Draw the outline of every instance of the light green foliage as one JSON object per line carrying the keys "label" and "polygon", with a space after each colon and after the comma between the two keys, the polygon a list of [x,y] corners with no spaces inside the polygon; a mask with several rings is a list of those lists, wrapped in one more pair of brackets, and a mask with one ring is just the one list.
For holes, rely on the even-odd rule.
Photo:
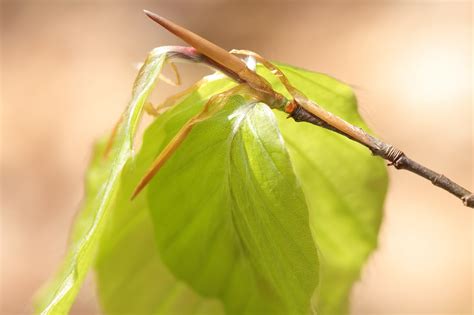
{"label": "light green foliage", "polygon": [[86,196],[83,209],[73,230],[69,250],[60,271],[50,283],[43,289],[36,303],[36,312],[43,314],[63,314],[68,312],[91,265],[105,224],[112,210],[113,201],[119,185],[119,178],[126,161],[131,157],[133,137],[141,116],[143,106],[157,79],[165,60],[166,56],[160,49],[156,49],[150,53],[135,82],[130,103],[123,115],[121,124],[117,132],[115,141],[107,161],[101,161],[100,149],[97,150],[87,178]]}
{"label": "light green foliage", "polygon": [[266,105],[248,103],[242,96],[234,96],[217,115],[199,124],[150,185],[148,195],[159,250],[166,265],[181,279],[187,282],[201,295],[220,297],[229,314],[304,314],[310,309],[309,300],[316,286],[318,269],[316,249],[310,233],[308,212],[303,194],[295,176],[272,112]]}
{"label": "light green foliage", "polygon": [[[203,81],[151,124],[145,133],[142,146],[136,155],[132,156],[132,139],[143,105],[155,82],[164,60],[162,51],[156,50],[149,57],[136,82],[132,99],[110,157],[106,160],[102,157],[103,143],[97,146],[87,177],[84,205],[73,229],[70,248],[61,272],[44,291],[36,310],[48,314],[66,314],[88,270],[95,258],[100,304],[106,314],[304,314],[315,308],[321,314],[342,314],[347,312],[350,290],[368,256],[376,245],[387,181],[386,172],[382,161],[371,156],[367,149],[336,134],[306,123],[296,123],[282,113],[272,112],[266,105],[253,103],[247,95],[232,95],[214,116],[197,124],[187,138],[144,191],[134,201],[130,200],[133,190],[154,159],[188,119],[200,111],[209,98],[236,85],[228,80],[214,77]],[[356,101],[349,87],[327,76],[279,64],[294,86],[322,106],[357,126],[366,127],[357,112]],[[281,85],[266,70],[258,69],[278,90],[285,93]]]}
{"label": "light green foliage", "polygon": [[[283,136],[298,178],[302,186],[310,212],[312,232],[321,252],[320,261],[321,267],[319,291],[315,298],[319,314],[343,314],[348,312],[350,290],[354,282],[359,278],[360,272],[370,253],[376,248],[378,231],[381,223],[383,203],[387,188],[387,177],[384,161],[371,155],[368,149],[342,136],[307,123],[297,123],[276,112],[280,129]],[[351,88],[328,76],[284,65],[279,65],[292,84],[302,91],[305,95],[326,109],[356,126],[368,130],[357,111],[357,103]],[[278,90],[279,85],[267,72],[266,76]]]}
{"label": "light green foliage", "polygon": [[184,283],[178,281],[162,262],[155,243],[152,223],[146,197],[146,189],[131,202],[132,192],[154,159],[188,119],[198,113],[211,94],[228,89],[234,84],[222,79],[197,87],[173,109],[158,117],[145,133],[141,150],[124,168],[115,209],[105,230],[100,246],[96,267],[100,302],[106,314],[165,314],[196,315],[223,314],[222,305],[215,300],[202,298]]}

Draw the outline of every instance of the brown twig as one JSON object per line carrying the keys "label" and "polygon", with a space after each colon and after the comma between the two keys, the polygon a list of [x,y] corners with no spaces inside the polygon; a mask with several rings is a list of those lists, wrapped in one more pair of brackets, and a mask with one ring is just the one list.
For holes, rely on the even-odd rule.
{"label": "brown twig", "polygon": [[[464,205],[468,207],[474,208],[474,196],[471,192],[443,175],[433,171],[408,157],[407,155],[395,147],[380,140],[368,134],[363,130],[348,123],[342,120],[327,122],[309,112],[301,106],[299,106],[289,115],[296,121],[304,121],[339,133],[367,147],[374,155],[379,156],[390,162],[395,168],[409,171],[429,180],[435,185],[445,190],[462,200]],[[352,136],[340,131],[336,126],[340,126],[342,124],[354,129]]]}
{"label": "brown twig", "polygon": [[192,32],[174,23],[151,12],[144,11],[150,18],[198,50],[193,52],[188,46],[179,48],[177,54],[181,57],[196,62],[202,62],[226,74],[231,78],[240,83],[244,82],[262,94],[263,100],[271,107],[286,111],[296,122],[307,122],[330,130],[345,136],[367,147],[374,155],[379,156],[390,162],[395,168],[407,170],[429,180],[435,185],[447,191],[462,200],[465,206],[474,208],[474,195],[468,190],[443,175],[435,172],[411,159],[401,151],[369,134],[362,129],[351,124],[339,117],[325,110],[312,101],[308,99],[300,92],[290,85],[286,78],[278,68],[257,55],[264,63],[282,82],[293,96],[295,100],[289,101],[280,94],[274,91],[267,81],[254,72],[249,70],[241,60],[227,51]]}

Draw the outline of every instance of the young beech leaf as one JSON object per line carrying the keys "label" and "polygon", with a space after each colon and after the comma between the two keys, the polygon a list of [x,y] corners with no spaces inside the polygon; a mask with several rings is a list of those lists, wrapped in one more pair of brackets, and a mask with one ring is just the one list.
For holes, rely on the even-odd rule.
{"label": "young beech leaf", "polygon": [[266,105],[251,103],[239,94],[230,98],[221,111],[196,126],[182,145],[160,171],[150,184],[147,194],[154,225],[157,244],[163,261],[177,278],[186,282],[202,296],[219,298],[228,314],[307,314],[310,309],[310,299],[316,287],[319,269],[316,248],[311,235],[308,211],[303,193],[295,175],[272,111]]}
{"label": "young beech leaf", "polygon": [[198,86],[187,95],[172,109],[159,116],[146,130],[140,150],[134,159],[129,160],[122,173],[117,199],[100,243],[96,267],[99,297],[103,311],[107,314],[146,314],[215,315],[224,314],[222,304],[215,299],[203,298],[185,283],[178,281],[163,263],[158,253],[146,196],[146,189],[132,201],[130,199],[135,187],[148,169],[156,155],[160,152],[189,118],[199,112],[210,96],[228,89],[236,84],[226,79],[218,79]]}
{"label": "young beech leaf", "polygon": [[[383,162],[371,156],[367,150],[335,134],[308,124],[296,123],[275,112],[299,180],[302,184],[311,217],[310,225],[314,236],[323,243],[321,247],[321,288],[314,295],[314,302],[319,314],[341,314],[347,312],[349,292],[370,252],[375,248],[387,180]],[[172,265],[170,273],[155,250],[152,227],[147,213],[148,209],[144,197],[146,190],[131,204],[128,197],[152,161],[177,132],[184,122],[199,111],[209,97],[232,86],[228,80],[215,80],[208,78],[172,109],[156,119],[146,132],[142,147],[136,158],[127,164],[121,181],[119,206],[114,210],[101,245],[97,267],[100,299],[105,312],[109,314],[221,314],[223,310],[217,303],[194,292],[186,283],[209,283],[212,292],[216,283],[225,282],[224,287],[228,287],[230,282],[228,277],[213,279],[203,274],[203,266],[194,274],[195,280],[177,281]],[[349,121],[360,126],[365,126],[357,112],[356,101],[349,87],[325,75],[280,65],[293,84],[315,101]],[[228,295],[218,296],[221,301],[230,301],[227,308],[228,313],[238,312],[239,302],[253,297],[253,291],[244,278],[234,277],[234,281],[244,283]],[[204,184],[198,176],[192,183],[177,187],[175,192],[185,192],[171,201],[171,215],[179,215],[174,203],[180,203],[188,192]],[[258,70],[271,81],[275,88],[283,92],[281,85],[265,71]],[[191,156],[180,172],[184,172],[195,163]],[[207,199],[216,194],[210,189],[206,189]],[[212,247],[201,249],[205,253],[215,252]],[[212,128],[212,132],[217,136],[223,131]],[[207,170],[202,164],[196,164],[203,173]],[[156,179],[156,189],[161,189],[160,180]],[[187,227],[180,227],[179,233],[186,233]],[[189,260],[189,255],[184,255],[178,260]],[[205,206],[200,205],[193,210],[197,212]],[[167,180],[172,181],[176,174],[171,174]],[[209,146],[197,143],[203,150]],[[188,145],[189,139],[177,153]],[[276,313],[286,313],[280,308]],[[199,292],[208,292],[209,287]],[[208,158],[215,156],[212,151]],[[194,246],[193,238],[189,246]],[[161,228],[158,221],[156,228]]]}
{"label": "young beech leaf", "polygon": [[[318,313],[331,315],[348,313],[350,291],[354,282],[358,280],[361,270],[369,255],[377,247],[377,237],[382,217],[382,210],[388,182],[384,161],[380,158],[372,156],[368,149],[333,132],[305,123],[296,123],[279,112],[275,112],[278,119],[278,124],[290,155],[292,164],[303,189],[310,212],[312,232],[320,250],[320,262],[321,266],[320,285],[314,299]],[[367,130],[367,126],[362,120],[357,111],[357,102],[350,87],[326,75],[284,65],[277,64],[293,85],[321,106],[351,123]],[[283,92],[282,86],[266,71],[260,68],[260,72],[269,80],[276,89]]]}
{"label": "young beech leaf", "polygon": [[109,162],[104,162],[96,155],[91,166],[91,170],[88,174],[88,187],[83,210],[79,215],[76,225],[73,229],[70,246],[60,271],[50,283],[41,291],[35,307],[37,312],[43,314],[67,314],[92,263],[104,226],[108,221],[120,180],[120,174],[123,167],[132,154],[132,141],[142,112],[143,106],[157,79],[166,56],[160,48],[151,51],[135,82],[130,103],[123,115],[123,120],[117,132],[113,147],[108,158]]}
{"label": "young beech leaf", "polygon": [[[145,101],[152,89],[165,59],[164,52],[157,48],[150,55],[136,80],[131,103],[127,110],[108,159],[103,158],[104,143],[97,146],[87,176],[84,204],[71,233],[70,248],[60,271],[43,291],[36,307],[37,312],[45,314],[62,314],[67,313],[94,258],[98,260],[96,265],[100,300],[104,311],[109,314],[221,314],[225,311],[230,314],[299,314],[309,312],[311,294],[319,314],[341,314],[347,311],[350,290],[370,252],[375,248],[387,182],[385,170],[381,161],[370,156],[368,150],[337,135],[317,127],[286,120],[280,112],[275,114],[285,142],[281,138],[272,112],[262,104],[254,105],[241,96],[234,96],[216,116],[197,125],[190,135],[153,181],[133,202],[129,199],[134,188],[155,157],[171,139],[188,118],[197,113],[209,97],[235,85],[227,80],[214,77],[205,80],[180,101],[177,106],[159,117],[147,130],[141,150],[136,157],[131,157],[133,136]],[[355,98],[348,87],[324,75],[280,65],[293,84],[322,106],[358,126],[365,127],[357,112]],[[309,228],[320,249],[320,287],[313,295],[319,271],[315,247]],[[283,92],[281,85],[266,71],[259,69],[279,91]]]}

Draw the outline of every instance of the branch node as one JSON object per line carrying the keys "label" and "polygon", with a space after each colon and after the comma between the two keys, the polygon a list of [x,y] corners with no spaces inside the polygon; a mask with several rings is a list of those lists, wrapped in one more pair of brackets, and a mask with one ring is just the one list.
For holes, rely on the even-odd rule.
{"label": "branch node", "polygon": [[438,186],[438,183],[443,180],[444,180],[448,179],[442,174],[438,174],[436,177],[431,180],[434,185]]}
{"label": "branch node", "polygon": [[474,207],[474,194],[471,193],[461,197],[461,201],[462,200],[464,205],[468,207]]}
{"label": "branch node", "polygon": [[395,168],[400,169],[403,165],[403,159],[405,155],[402,151],[396,148],[391,145],[387,145],[383,150],[383,157],[389,161],[391,162],[387,166],[392,166],[392,164]]}

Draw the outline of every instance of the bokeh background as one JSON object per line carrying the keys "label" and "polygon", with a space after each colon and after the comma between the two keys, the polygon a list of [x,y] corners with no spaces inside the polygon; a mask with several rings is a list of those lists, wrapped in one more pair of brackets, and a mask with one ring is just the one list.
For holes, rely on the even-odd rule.
{"label": "bokeh background", "polygon": [[[228,49],[237,48],[254,50],[271,59],[330,74],[352,85],[357,93],[361,112],[372,128],[384,139],[399,146],[413,157],[472,189],[473,120],[472,111],[472,1],[286,1],[174,0],[160,1],[22,1],[1,1],[1,314],[22,314],[31,312],[31,299],[35,291],[56,269],[64,253],[69,229],[83,192],[82,180],[94,139],[108,131],[127,103],[138,64],[154,46],[183,43],[143,17],[141,10],[147,8],[170,18],[207,37]],[[371,258],[353,292],[351,309],[354,314],[468,314],[473,311],[473,211],[462,206],[460,201],[414,175],[390,169],[391,181],[378,250]],[[98,314],[93,284],[90,278],[73,309],[72,314]],[[184,65],[179,68],[187,86],[209,71],[194,65]],[[159,89],[162,96],[179,90],[162,84]]]}

